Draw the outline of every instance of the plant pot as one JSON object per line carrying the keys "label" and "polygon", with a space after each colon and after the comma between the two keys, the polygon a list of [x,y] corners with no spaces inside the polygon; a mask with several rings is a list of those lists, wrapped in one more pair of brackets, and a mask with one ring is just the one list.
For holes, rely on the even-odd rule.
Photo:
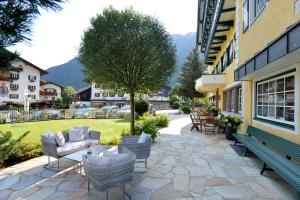
{"label": "plant pot", "polygon": [[235,139],[233,135],[231,134],[236,133],[237,129],[230,128],[226,126],[225,128],[225,132],[226,138],[230,140],[234,140]]}

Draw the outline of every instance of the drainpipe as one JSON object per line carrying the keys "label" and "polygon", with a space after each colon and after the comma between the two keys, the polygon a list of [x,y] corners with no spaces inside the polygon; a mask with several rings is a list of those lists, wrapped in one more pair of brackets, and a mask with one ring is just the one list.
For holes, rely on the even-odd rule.
{"label": "drainpipe", "polygon": [[215,97],[216,101],[216,108],[218,111],[219,107],[219,88],[217,88],[216,91],[216,99]]}

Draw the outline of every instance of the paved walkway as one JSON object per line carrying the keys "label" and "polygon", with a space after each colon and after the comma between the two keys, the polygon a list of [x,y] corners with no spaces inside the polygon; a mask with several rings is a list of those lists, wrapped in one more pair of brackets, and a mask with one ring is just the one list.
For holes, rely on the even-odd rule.
{"label": "paved walkway", "polygon": [[[177,199],[184,200],[216,200],[243,199],[247,200],[254,199],[266,199],[291,200],[296,199],[295,191],[284,182],[278,176],[271,172],[267,172],[263,176],[259,174],[261,165],[261,162],[257,159],[238,156],[231,147],[232,142],[225,139],[223,134],[207,135],[201,134],[195,131],[190,132],[190,119],[186,116],[180,116],[172,115],[173,119],[169,127],[161,130],[161,134],[152,148],[151,157],[149,160],[149,169],[147,174],[136,174],[134,181],[127,188],[133,199],[140,200],[173,200]],[[58,173],[42,168],[47,161],[47,157],[40,157],[11,167],[0,171],[0,199],[25,199],[30,200],[35,199],[39,200],[46,199],[87,199],[87,182],[84,176],[75,173],[73,169],[68,169]],[[110,192],[110,199],[121,199],[121,194],[120,190],[115,190]],[[95,193],[98,199],[105,199],[103,194]],[[68,164],[66,160],[64,164]]]}

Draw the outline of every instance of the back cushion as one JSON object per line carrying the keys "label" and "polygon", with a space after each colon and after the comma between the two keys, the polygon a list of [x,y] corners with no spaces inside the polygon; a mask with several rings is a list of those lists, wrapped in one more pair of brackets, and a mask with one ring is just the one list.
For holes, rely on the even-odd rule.
{"label": "back cushion", "polygon": [[70,142],[74,142],[83,141],[84,139],[83,130],[81,129],[71,129],[69,132],[69,140]]}
{"label": "back cushion", "polygon": [[72,128],[77,129],[81,129],[83,131],[84,139],[89,139],[90,138],[89,134],[90,130],[90,127],[88,126],[76,126]]}

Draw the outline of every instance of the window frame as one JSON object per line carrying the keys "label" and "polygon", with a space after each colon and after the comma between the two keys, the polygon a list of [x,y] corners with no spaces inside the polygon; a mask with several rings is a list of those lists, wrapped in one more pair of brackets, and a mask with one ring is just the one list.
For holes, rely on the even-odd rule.
{"label": "window frame", "polygon": [[[270,123],[283,127],[295,130],[296,124],[297,123],[296,119],[296,107],[297,109],[296,102],[296,71],[289,71],[284,73],[280,74],[261,80],[257,81],[255,84],[255,103],[254,107],[255,113],[255,119],[261,120]],[[270,95],[274,94],[275,97],[274,102],[274,106],[272,104],[271,107],[274,107],[274,112],[275,114],[274,118],[270,118],[269,116],[265,117],[261,115],[258,115],[258,106],[264,107],[265,106],[270,107],[269,103],[269,99],[268,101],[268,105],[258,105],[258,101],[259,95],[264,95],[264,93],[260,94],[258,94],[258,86],[263,84],[273,82],[271,81],[275,81],[275,84],[274,93],[267,92],[266,95]],[[283,115],[285,119],[285,108],[293,108],[294,110],[294,121],[292,122],[290,121],[277,119],[277,107],[283,107]],[[294,77],[294,90],[285,90],[285,79],[292,76]],[[286,102],[285,94],[290,92],[294,92],[294,105],[292,106],[288,106],[287,107]],[[276,80],[284,79],[284,89],[282,92],[278,92],[277,89],[277,84]],[[275,95],[279,93],[283,93],[284,97],[283,99],[284,101],[282,106],[278,106],[277,103],[277,95]],[[269,108],[268,110],[268,116],[269,114]]]}
{"label": "window frame", "polygon": [[[249,15],[249,0],[245,0],[243,4],[243,32],[246,32],[249,27],[250,23],[248,22],[250,22]],[[246,16],[247,18],[247,24],[245,27],[245,22],[244,17]],[[246,15],[245,15],[244,11],[245,13],[245,6],[247,6],[246,12],[247,11]]]}

